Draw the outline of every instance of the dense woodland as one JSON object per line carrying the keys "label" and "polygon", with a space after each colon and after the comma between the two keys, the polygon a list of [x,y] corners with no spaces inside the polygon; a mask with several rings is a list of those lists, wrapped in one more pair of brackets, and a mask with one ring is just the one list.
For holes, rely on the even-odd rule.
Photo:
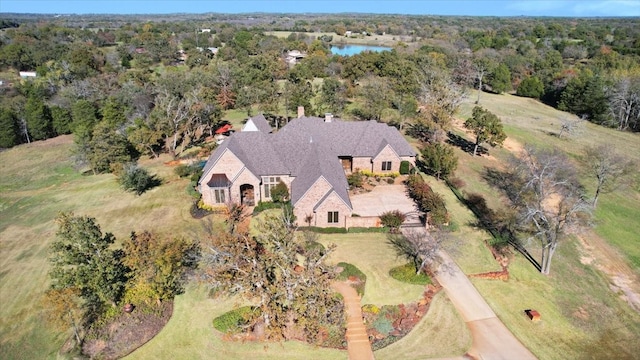
{"label": "dense woodland", "polygon": [[[379,119],[430,138],[447,125],[466,89],[473,88],[496,93],[513,92],[521,96],[532,97],[593,122],[624,131],[640,131],[640,27],[636,18],[588,19],[552,18],[487,18],[361,15],[322,16],[283,15],[101,16],[47,16],[4,14],[0,23],[0,62],[2,82],[0,108],[0,148],[73,132],[77,146],[77,160],[97,173],[110,171],[143,155],[155,156],[164,151],[176,156],[220,127],[225,111],[238,108],[250,115],[259,112],[293,116],[298,106],[305,106],[307,116],[331,112],[347,119]],[[397,40],[393,50],[381,53],[367,52],[349,57],[334,56],[330,51],[331,42],[348,41],[347,31],[375,42],[378,36],[390,35]],[[297,66],[289,66],[284,60],[287,51],[296,49],[309,54]],[[18,71],[36,71],[36,78],[19,79]],[[265,34],[270,31],[291,31],[285,38]],[[313,36],[307,32],[328,32],[334,35]],[[208,48],[219,48],[215,57]]]}

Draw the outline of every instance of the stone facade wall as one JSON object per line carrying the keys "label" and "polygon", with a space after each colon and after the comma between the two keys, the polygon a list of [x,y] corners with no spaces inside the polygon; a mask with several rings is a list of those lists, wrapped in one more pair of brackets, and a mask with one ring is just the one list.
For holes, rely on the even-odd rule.
{"label": "stone facade wall", "polygon": [[241,203],[241,194],[240,189],[241,185],[246,184],[251,184],[254,188],[254,200],[256,204],[260,199],[261,192],[260,183],[260,179],[251,172],[245,167],[237,176],[235,180],[231,186],[231,194],[230,201],[236,203]]}
{"label": "stone facade wall", "polygon": [[[201,184],[200,189],[205,204],[213,206],[216,205],[213,190],[206,184],[210,181],[212,174],[225,174],[229,180],[231,180],[236,177],[238,173],[243,169],[244,165],[231,151],[225,151],[212,169],[211,168],[205,179]],[[231,195],[227,192],[226,196],[233,199],[233,187]],[[241,200],[238,195],[237,200]],[[239,193],[239,187],[236,191]]]}
{"label": "stone facade wall", "polygon": [[[309,215],[313,215],[313,209],[319,200],[331,189],[331,185],[323,178],[321,177],[312,185],[307,193],[294,204],[294,213],[297,219],[297,222],[301,225],[305,225],[305,218]],[[311,226],[316,226],[313,222]]]}
{"label": "stone facade wall", "polygon": [[[346,227],[346,219],[351,217],[352,211],[334,191],[317,207],[315,215],[315,222],[314,226],[323,227]],[[338,223],[328,223],[328,212],[338,211]]]}
{"label": "stone facade wall", "polygon": [[352,168],[354,172],[358,170],[374,171],[372,169],[371,157],[354,157],[353,159],[353,163]]}
{"label": "stone facade wall", "polygon": [[346,227],[347,229],[355,227],[382,227],[382,225],[379,216],[366,216],[364,217],[350,217],[346,218]]}
{"label": "stone facade wall", "polygon": [[[373,160],[373,172],[376,173],[399,172],[400,165],[401,159],[391,147],[390,145],[387,145],[379,152]],[[392,161],[391,170],[382,170],[382,161]]]}

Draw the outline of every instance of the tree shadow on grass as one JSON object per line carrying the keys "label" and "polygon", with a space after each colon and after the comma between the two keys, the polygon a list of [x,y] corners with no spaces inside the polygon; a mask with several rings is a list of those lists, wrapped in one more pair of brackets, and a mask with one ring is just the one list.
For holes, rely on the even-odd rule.
{"label": "tree shadow on grass", "polygon": [[[457,147],[470,154],[473,154],[475,146],[475,143],[468,140],[456,134],[449,132],[448,137],[447,143]],[[488,154],[488,150],[486,147],[479,145],[477,151],[477,155],[481,155]]]}
{"label": "tree shadow on grass", "polygon": [[[523,255],[536,269],[541,270],[541,266],[537,260],[529,253],[519,240],[516,234],[516,228],[515,224],[517,215],[514,210],[506,209],[497,212],[489,207],[483,195],[475,193],[463,194],[457,189],[449,185],[458,199],[473,212],[478,221],[472,225],[485,230],[492,234],[493,239],[492,244],[499,252],[501,247],[510,245]],[[501,190],[513,201],[517,199],[519,186],[517,180],[511,173],[492,168],[485,168],[483,175],[484,180],[493,186]]]}

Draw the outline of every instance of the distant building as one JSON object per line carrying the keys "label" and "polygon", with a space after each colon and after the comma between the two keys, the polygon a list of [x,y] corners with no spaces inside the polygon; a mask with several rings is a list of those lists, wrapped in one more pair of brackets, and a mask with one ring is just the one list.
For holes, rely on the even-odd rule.
{"label": "distant building", "polygon": [[36,77],[37,75],[35,71],[20,71],[19,74],[21,78],[25,78]]}
{"label": "distant building", "polygon": [[297,64],[298,62],[307,56],[307,54],[298,50],[292,50],[288,52],[286,57],[285,60],[288,64],[293,65]]}
{"label": "distant building", "polygon": [[204,33],[210,33],[211,31],[211,29],[207,28],[201,29],[201,32]]}

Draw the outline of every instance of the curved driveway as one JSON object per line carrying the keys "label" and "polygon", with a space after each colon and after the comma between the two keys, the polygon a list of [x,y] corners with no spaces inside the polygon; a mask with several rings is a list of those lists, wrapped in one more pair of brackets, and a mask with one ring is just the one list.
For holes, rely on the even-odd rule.
{"label": "curved driveway", "polygon": [[[459,267],[449,256],[445,251],[438,252],[442,262],[434,276],[442,286],[454,305],[469,328],[473,339],[472,345],[466,354],[474,358],[486,360],[493,359],[499,359],[510,360],[515,359],[522,360],[537,359],[506,327],[489,306]],[[426,229],[404,229],[403,231],[421,231],[426,237]]]}

